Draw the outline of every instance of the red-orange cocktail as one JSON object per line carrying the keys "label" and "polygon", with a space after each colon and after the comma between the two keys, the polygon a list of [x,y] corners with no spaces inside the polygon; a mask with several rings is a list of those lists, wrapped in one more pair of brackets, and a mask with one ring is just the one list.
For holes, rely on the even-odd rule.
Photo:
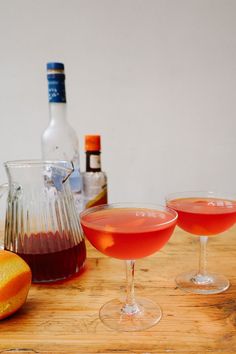
{"label": "red-orange cocktail", "polygon": [[214,198],[191,198],[179,198],[168,201],[167,205],[178,212],[178,226],[184,230],[192,234],[209,236],[218,234],[227,230],[236,222],[236,202],[231,201],[226,199]]}
{"label": "red-orange cocktail", "polygon": [[173,214],[167,211],[162,211],[140,208],[110,208],[96,211],[81,218],[81,223],[86,236],[94,247],[108,256],[121,259],[136,259],[148,256],[152,254],[164,246],[173,232],[177,220],[173,220]]}

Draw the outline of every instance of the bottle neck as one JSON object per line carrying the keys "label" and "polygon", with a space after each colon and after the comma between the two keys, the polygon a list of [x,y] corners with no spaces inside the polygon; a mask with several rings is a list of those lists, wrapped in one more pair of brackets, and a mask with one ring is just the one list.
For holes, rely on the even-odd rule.
{"label": "bottle neck", "polygon": [[86,172],[101,172],[101,160],[100,151],[86,151]]}
{"label": "bottle neck", "polygon": [[66,104],[64,103],[49,103],[49,113],[50,121],[51,123],[58,122],[62,122],[60,123],[66,122]]}

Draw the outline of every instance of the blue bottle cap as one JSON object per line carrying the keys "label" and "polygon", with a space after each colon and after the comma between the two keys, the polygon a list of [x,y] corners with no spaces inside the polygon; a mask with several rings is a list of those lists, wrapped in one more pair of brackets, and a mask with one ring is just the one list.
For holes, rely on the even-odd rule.
{"label": "blue bottle cap", "polygon": [[63,63],[55,62],[50,62],[48,63],[47,64],[47,70],[64,70],[64,65]]}

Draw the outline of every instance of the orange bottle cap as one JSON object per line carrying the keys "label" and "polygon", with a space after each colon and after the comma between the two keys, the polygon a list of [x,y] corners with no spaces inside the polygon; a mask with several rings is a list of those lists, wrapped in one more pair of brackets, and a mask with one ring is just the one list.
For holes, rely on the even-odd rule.
{"label": "orange bottle cap", "polygon": [[100,135],[86,135],[85,138],[85,151],[100,151],[101,147]]}

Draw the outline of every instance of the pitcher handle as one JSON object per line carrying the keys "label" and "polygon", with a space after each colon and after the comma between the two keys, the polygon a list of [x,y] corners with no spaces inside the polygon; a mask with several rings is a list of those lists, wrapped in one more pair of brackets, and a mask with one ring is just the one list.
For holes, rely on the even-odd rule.
{"label": "pitcher handle", "polygon": [[[1,199],[3,195],[7,192],[8,188],[8,183],[3,183],[5,184],[1,184],[0,187],[0,197]],[[3,231],[1,228],[0,233],[0,250],[3,249],[4,249]]]}
{"label": "pitcher handle", "polygon": [[0,187],[0,199],[8,189],[8,183],[3,183],[5,184],[1,184]]}

